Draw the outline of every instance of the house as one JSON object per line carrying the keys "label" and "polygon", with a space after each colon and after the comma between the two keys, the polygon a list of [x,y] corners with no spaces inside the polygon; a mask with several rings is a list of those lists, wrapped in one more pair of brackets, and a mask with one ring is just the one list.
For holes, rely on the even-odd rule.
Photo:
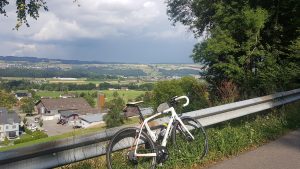
{"label": "house", "polygon": [[10,139],[13,139],[18,137],[19,135],[19,125],[21,121],[19,117],[16,112],[8,112],[6,108],[0,108],[0,141],[3,141],[5,138],[6,137]]}
{"label": "house", "polygon": [[100,113],[96,114],[88,114],[79,116],[80,121],[77,121],[80,123],[76,123],[76,125],[81,126],[83,128],[91,127],[96,125],[104,123],[103,118],[103,114],[99,114]]}
{"label": "house", "polygon": [[128,87],[121,87],[121,91],[122,90],[128,91],[129,90]]}
{"label": "house", "polygon": [[76,95],[72,93],[67,93],[69,94],[62,94],[58,97],[63,98],[75,98],[76,96]]}
{"label": "house", "polygon": [[[90,116],[95,117],[95,119],[93,119],[97,121],[88,122],[92,123],[97,122],[98,116],[92,116],[97,114],[102,116],[100,110],[101,109],[89,108],[91,109],[77,110],[61,110],[59,111],[60,117],[60,119],[62,119],[68,123],[68,124],[73,126],[77,125],[80,126],[82,125],[77,123],[81,120],[82,115],[84,118],[85,116],[89,117]],[[102,121],[102,118],[101,119]]]}
{"label": "house", "polygon": [[25,92],[19,91],[21,92],[17,92],[16,91],[15,96],[18,100],[22,100],[20,99],[27,97],[32,97],[32,94],[27,92]]}
{"label": "house", "polygon": [[71,110],[62,110],[64,111],[59,111],[60,117],[60,119],[62,119],[67,122],[68,122],[69,125],[73,125],[78,119],[79,113],[77,111]]}
{"label": "house", "polygon": [[61,117],[61,113],[64,112],[75,112],[81,114],[85,114],[85,112],[90,111],[96,112],[98,110],[94,110],[87,102],[84,98],[61,98],[55,99],[47,98],[43,98],[35,104],[38,112],[42,117],[43,120],[49,120],[60,119]]}

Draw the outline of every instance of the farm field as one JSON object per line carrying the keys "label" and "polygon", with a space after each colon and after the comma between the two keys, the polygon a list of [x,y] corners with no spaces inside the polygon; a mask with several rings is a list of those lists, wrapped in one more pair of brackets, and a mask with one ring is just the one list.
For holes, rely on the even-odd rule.
{"label": "farm field", "polygon": [[[96,84],[97,87],[100,83],[108,82],[106,83],[117,84],[121,84],[119,85],[125,84],[123,85],[132,83],[139,84],[150,83],[145,81],[140,79],[138,83],[136,78],[134,78],[123,80],[113,79],[97,80],[93,80],[86,78],[77,78],[73,80],[67,79],[49,78],[40,78],[22,77],[1,77],[1,79],[6,80],[19,80],[38,81],[45,81],[49,83],[65,83],[84,84],[90,84],[88,83]],[[152,83],[151,81],[149,82]]]}
{"label": "farm field", "polygon": [[[119,95],[127,102],[130,99],[134,99],[140,95],[145,93],[145,91],[127,90],[129,91],[122,90],[118,90]],[[91,93],[95,92],[104,93],[107,101],[111,100],[115,91],[105,90],[78,90],[74,91],[70,91],[67,93],[77,93],[79,94],[83,92],[86,93]],[[37,91],[37,95],[41,96],[42,97],[47,97],[58,98],[60,95],[66,93],[63,91],[48,91],[40,90],[42,91]]]}

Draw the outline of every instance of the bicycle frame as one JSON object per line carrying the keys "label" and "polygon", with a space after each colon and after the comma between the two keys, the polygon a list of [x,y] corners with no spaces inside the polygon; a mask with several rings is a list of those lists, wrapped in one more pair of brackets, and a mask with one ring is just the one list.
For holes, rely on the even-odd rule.
{"label": "bicycle frame", "polygon": [[148,123],[150,120],[163,114],[171,112],[171,116],[169,121],[168,124],[161,146],[166,146],[168,137],[169,137],[169,133],[173,124],[174,120],[176,120],[183,126],[184,130],[188,132],[192,139],[194,139],[194,137],[183,123],[181,119],[178,116],[174,108],[172,107],[171,107],[161,112],[157,113],[152,116],[145,119],[142,124],[140,128],[139,134],[135,142],[136,146],[135,147],[134,155],[138,157],[152,157],[157,156],[156,153],[151,153],[141,154],[137,153],[138,145],[139,144],[137,144],[140,138],[143,127],[145,126],[146,129],[149,135],[154,142],[156,142],[158,138],[158,135],[155,135],[155,132],[151,130],[148,124]]}

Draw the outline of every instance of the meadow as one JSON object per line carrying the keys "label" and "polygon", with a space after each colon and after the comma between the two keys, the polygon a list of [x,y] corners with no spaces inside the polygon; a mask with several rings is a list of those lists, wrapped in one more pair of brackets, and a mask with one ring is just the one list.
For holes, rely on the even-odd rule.
{"label": "meadow", "polygon": [[[116,91],[125,101],[126,102],[129,100],[133,100],[140,95],[145,93],[145,91],[127,90],[116,90]],[[110,101],[112,98],[115,91],[111,90],[77,90],[75,91],[70,91],[67,93],[79,93],[77,94],[84,93],[90,93],[97,92],[105,94],[106,100],[106,101]],[[40,90],[42,91],[37,91],[37,93],[36,94],[42,97],[46,97],[57,98],[61,95],[67,92],[63,91],[50,91]]]}

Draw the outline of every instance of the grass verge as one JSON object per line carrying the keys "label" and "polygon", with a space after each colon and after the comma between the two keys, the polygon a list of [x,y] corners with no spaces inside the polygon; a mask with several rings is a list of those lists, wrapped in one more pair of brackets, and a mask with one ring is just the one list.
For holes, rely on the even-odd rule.
{"label": "grass verge", "polygon": [[[237,155],[240,153],[259,146],[276,139],[286,133],[286,132],[300,128],[300,101],[274,109],[262,112],[257,115],[251,115],[220,124],[214,125],[206,129],[209,141],[209,154],[201,161],[199,161],[198,157],[200,149],[195,149],[190,152],[185,152],[181,155],[171,156],[169,158],[163,166],[159,166],[158,168],[165,169],[174,168],[172,169],[191,168],[201,168],[226,158]],[[60,169],[89,169],[100,168],[98,169],[106,168],[105,156],[95,158],[71,164],[60,167]],[[170,154],[176,149],[170,147]]]}

